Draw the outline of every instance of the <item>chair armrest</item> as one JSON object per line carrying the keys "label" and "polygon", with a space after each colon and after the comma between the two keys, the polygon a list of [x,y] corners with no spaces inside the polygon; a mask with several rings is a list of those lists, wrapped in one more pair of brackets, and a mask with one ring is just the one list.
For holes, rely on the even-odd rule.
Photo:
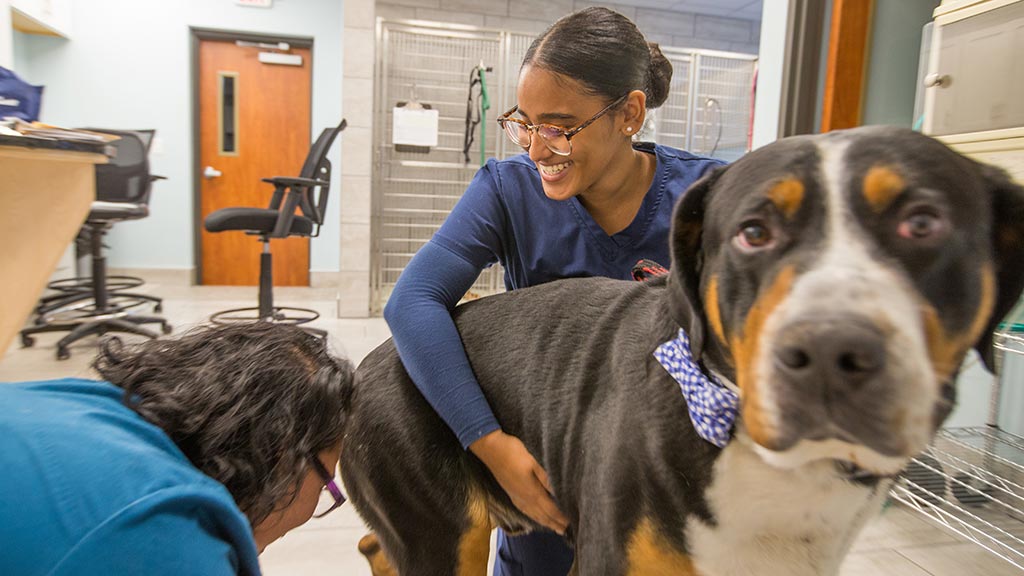
{"label": "chair armrest", "polygon": [[267,178],[263,178],[262,181],[273,184],[276,186],[283,186],[287,187],[298,186],[316,186],[328,184],[326,181],[308,178],[292,177],[287,177],[277,176],[279,177]]}

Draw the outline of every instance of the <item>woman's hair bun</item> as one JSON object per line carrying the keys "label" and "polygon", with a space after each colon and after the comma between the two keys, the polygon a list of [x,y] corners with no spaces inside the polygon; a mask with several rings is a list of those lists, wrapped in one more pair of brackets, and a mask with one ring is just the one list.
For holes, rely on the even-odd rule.
{"label": "woman's hair bun", "polygon": [[648,72],[647,85],[645,91],[647,98],[646,107],[652,109],[661,106],[667,99],[670,87],[673,70],[671,63],[662,53],[657,42],[647,42],[650,54],[650,64]]}

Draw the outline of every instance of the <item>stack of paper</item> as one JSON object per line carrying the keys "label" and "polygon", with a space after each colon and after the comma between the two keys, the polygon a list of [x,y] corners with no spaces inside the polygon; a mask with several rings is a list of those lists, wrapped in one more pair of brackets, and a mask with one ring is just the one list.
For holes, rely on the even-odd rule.
{"label": "stack of paper", "polygon": [[2,126],[6,128],[4,134],[10,134],[9,129],[21,135],[46,139],[68,141],[104,143],[118,139],[116,135],[98,133],[84,130],[63,128],[38,122],[26,122],[17,118],[9,117],[3,119]]}

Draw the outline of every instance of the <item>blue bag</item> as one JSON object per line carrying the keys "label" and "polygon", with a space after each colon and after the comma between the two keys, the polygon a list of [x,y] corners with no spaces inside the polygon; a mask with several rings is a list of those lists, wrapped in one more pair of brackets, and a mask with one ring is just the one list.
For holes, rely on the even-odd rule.
{"label": "blue bag", "polygon": [[13,71],[0,67],[0,119],[11,116],[30,122],[38,119],[40,110],[43,87],[29,84],[16,75]]}

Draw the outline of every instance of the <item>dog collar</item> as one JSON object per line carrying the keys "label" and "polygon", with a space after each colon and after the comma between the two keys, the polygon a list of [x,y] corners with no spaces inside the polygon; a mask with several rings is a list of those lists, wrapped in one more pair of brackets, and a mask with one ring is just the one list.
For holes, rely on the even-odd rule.
{"label": "dog collar", "polygon": [[698,364],[693,360],[688,337],[681,328],[677,337],[662,344],[655,350],[654,355],[658,361],[678,383],[686,400],[691,421],[701,438],[723,449],[730,439],[738,413],[739,398],[736,392],[722,384],[717,377],[705,375]]}

